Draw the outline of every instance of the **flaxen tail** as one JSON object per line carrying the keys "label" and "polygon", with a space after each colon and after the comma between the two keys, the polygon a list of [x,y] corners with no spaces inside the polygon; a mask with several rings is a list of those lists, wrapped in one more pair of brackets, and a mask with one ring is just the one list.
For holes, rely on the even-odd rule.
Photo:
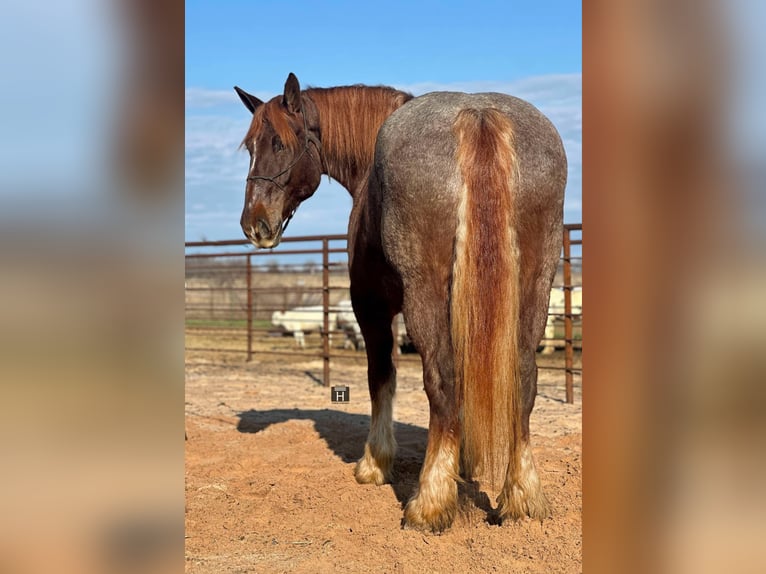
{"label": "flaxen tail", "polygon": [[457,138],[457,159],[463,183],[459,205],[451,297],[451,332],[455,359],[456,385],[462,406],[463,468],[469,476],[488,475],[491,481],[510,464],[513,476],[518,473],[520,454],[518,446],[521,430],[521,393],[518,353],[519,294],[519,254],[514,222],[514,188],[519,181],[512,123],[509,118],[497,109],[462,109],[454,123],[454,132]]}

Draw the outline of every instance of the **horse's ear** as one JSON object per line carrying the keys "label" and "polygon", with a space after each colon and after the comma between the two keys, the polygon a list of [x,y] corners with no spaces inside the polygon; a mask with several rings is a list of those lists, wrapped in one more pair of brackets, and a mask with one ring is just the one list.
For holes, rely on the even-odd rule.
{"label": "horse's ear", "polygon": [[263,104],[263,101],[239,88],[240,87],[235,86],[234,89],[244,104],[251,113],[255,113],[256,108]]}
{"label": "horse's ear", "polygon": [[299,113],[302,107],[300,93],[300,85],[296,76],[291,72],[288,76],[285,85],[283,99],[283,104],[290,113]]}

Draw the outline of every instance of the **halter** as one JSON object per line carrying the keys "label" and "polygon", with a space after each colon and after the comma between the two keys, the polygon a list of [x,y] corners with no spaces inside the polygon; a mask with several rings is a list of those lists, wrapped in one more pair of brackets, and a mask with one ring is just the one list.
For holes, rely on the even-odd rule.
{"label": "halter", "polygon": [[[320,153],[320,172],[321,170],[321,142],[314,136],[310,134],[307,125],[306,113],[302,110],[304,125],[304,131],[305,137],[304,146],[301,151],[285,169],[273,176],[253,175],[248,175],[247,180],[248,181],[264,180],[272,183],[284,191],[284,187],[275,180],[291,170],[306,153],[308,151],[310,143],[314,143]],[[313,157],[311,159],[315,161]]]}

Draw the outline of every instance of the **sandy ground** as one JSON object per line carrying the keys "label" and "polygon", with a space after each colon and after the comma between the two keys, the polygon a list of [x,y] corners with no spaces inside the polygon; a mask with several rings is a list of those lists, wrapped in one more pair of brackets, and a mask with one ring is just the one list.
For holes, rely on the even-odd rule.
{"label": "sandy ground", "polygon": [[553,517],[542,522],[528,519],[500,526],[488,524],[485,511],[462,494],[464,511],[448,532],[435,536],[401,528],[402,511],[417,482],[427,437],[428,408],[419,367],[410,363],[400,366],[395,415],[398,450],[393,483],[378,487],[357,484],[353,477],[354,462],[361,456],[369,424],[369,406],[364,365],[351,362],[333,364],[332,384],[350,386],[350,404],[330,403],[330,390],[320,384],[322,365],[317,359],[301,362],[228,359],[189,354],[186,366],[186,572],[194,573],[266,573],[553,572],[581,572],[582,562],[581,528],[582,524],[581,389],[576,385],[574,406],[564,403],[563,373],[541,370],[540,391],[532,420],[533,448],[544,487],[553,507]]}

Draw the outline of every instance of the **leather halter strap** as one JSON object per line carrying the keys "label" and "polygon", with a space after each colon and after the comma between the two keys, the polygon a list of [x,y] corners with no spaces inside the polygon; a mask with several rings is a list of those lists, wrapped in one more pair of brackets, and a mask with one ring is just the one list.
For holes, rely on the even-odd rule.
{"label": "leather halter strap", "polygon": [[[248,175],[247,181],[252,181],[261,180],[268,181],[274,184],[282,190],[285,189],[276,179],[289,172],[309,150],[309,144],[313,143],[316,147],[320,155],[320,172],[321,170],[321,142],[308,130],[307,123],[306,114],[303,110],[304,106],[302,106],[305,139],[303,148],[301,151],[285,169],[276,174],[271,176],[259,175]],[[316,161],[310,154],[311,160]]]}

